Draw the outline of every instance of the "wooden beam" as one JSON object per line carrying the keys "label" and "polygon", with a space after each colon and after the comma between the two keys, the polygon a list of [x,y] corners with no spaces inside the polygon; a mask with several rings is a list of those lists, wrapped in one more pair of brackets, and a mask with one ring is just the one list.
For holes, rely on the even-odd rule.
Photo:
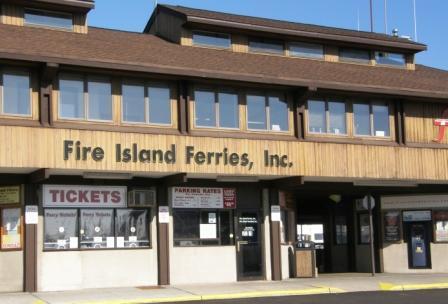
{"label": "wooden beam", "polygon": [[176,174],[164,177],[162,180],[162,184],[166,186],[167,187],[175,186],[184,184],[188,182],[187,173],[178,173],[180,174]]}
{"label": "wooden beam", "polygon": [[50,177],[50,173],[49,169],[44,168],[40,169],[39,169],[29,174],[29,183],[34,184],[41,183],[49,179]]}
{"label": "wooden beam", "polygon": [[50,126],[52,119],[51,114],[52,102],[52,98],[53,84],[58,72],[59,68],[59,64],[53,63],[46,63],[42,68],[40,78],[39,110],[40,114],[39,117],[41,125],[46,126]]}
{"label": "wooden beam", "polygon": [[298,89],[295,93],[294,102],[294,132],[295,137],[299,139],[305,139],[305,133],[306,128],[305,123],[305,111],[307,100],[317,92],[317,87],[309,87],[307,88]]}

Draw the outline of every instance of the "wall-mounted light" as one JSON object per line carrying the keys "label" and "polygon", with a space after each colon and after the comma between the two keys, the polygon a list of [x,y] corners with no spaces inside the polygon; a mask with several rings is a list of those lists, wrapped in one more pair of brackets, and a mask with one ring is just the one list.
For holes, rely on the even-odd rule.
{"label": "wall-mounted light", "polygon": [[331,194],[329,197],[329,199],[336,203],[339,203],[340,202],[342,198],[341,199],[341,195],[337,194]]}

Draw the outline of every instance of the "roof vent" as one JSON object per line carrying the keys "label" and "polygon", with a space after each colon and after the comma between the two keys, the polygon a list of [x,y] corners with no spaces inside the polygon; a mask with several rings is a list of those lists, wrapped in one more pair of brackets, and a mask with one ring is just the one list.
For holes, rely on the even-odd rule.
{"label": "roof vent", "polygon": [[392,35],[395,37],[398,37],[399,30],[396,28],[395,27],[392,31]]}

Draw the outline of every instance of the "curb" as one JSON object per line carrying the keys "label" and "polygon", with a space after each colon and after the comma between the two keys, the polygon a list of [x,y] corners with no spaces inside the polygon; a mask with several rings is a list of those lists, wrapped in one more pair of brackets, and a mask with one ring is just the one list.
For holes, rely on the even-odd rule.
{"label": "curb", "polygon": [[282,290],[266,291],[246,292],[222,294],[217,294],[185,296],[169,297],[148,299],[120,300],[91,301],[87,302],[78,302],[78,304],[145,304],[156,303],[179,302],[187,302],[211,300],[243,299],[251,298],[270,297],[292,296],[299,295],[312,295],[321,294],[342,293],[346,291],[336,288],[322,286],[320,287],[304,289]]}
{"label": "curb", "polygon": [[387,283],[379,283],[380,287],[380,290],[385,291],[406,291],[415,290],[436,289],[447,289],[448,287],[448,283],[438,283],[416,284],[412,284],[398,285]]}

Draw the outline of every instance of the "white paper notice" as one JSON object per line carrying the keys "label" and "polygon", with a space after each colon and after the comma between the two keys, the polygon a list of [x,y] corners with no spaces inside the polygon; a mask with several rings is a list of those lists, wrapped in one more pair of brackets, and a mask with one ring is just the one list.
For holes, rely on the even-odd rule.
{"label": "white paper notice", "polygon": [[385,131],[377,131],[379,130],[375,131],[375,136],[382,137],[386,136],[385,135]]}
{"label": "white paper notice", "polygon": [[77,249],[78,247],[78,237],[70,237],[70,245],[69,243],[70,249]]}
{"label": "white paper notice", "polygon": [[217,237],[217,233],[216,224],[200,224],[200,238],[203,239],[214,239]]}
{"label": "white paper notice", "polygon": [[30,205],[25,207],[25,224],[38,224],[38,206]]}
{"label": "white paper notice", "polygon": [[137,242],[137,236],[129,236],[129,242]]}
{"label": "white paper notice", "polygon": [[271,221],[275,221],[277,222],[281,221],[280,206],[276,205],[272,205],[274,206],[271,206]]}
{"label": "white paper notice", "polygon": [[59,240],[57,241],[58,247],[59,248],[65,248],[66,244],[66,240],[65,239],[63,240]]}
{"label": "white paper notice", "polygon": [[107,248],[114,248],[115,246],[115,238],[113,237],[107,237]]}
{"label": "white paper notice", "polygon": [[208,213],[208,223],[211,224],[216,224],[216,213]]}
{"label": "white paper notice", "polygon": [[124,237],[117,237],[117,248],[124,248]]}
{"label": "white paper notice", "polygon": [[102,237],[94,237],[94,243],[101,243],[102,241]]}
{"label": "white paper notice", "polygon": [[159,206],[159,223],[169,223],[169,207],[167,206]]}

